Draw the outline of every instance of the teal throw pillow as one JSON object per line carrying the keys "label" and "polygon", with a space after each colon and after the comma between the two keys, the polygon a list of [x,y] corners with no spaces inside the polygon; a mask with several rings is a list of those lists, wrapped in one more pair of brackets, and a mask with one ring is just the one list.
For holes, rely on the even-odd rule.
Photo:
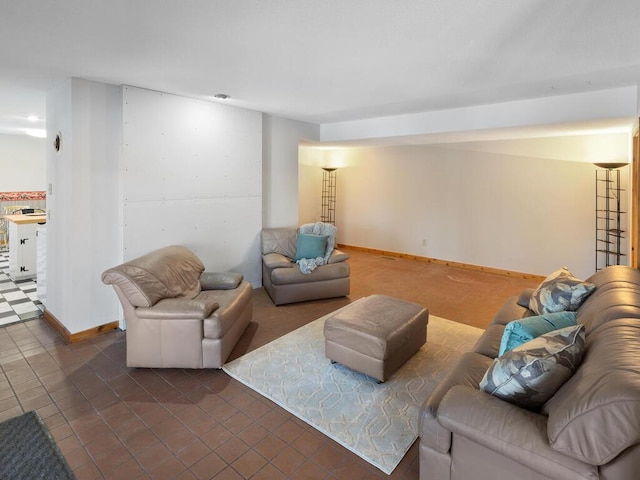
{"label": "teal throw pillow", "polygon": [[544,334],[562,328],[576,325],[576,312],[557,312],[537,316],[527,317],[517,320],[512,321],[507,324],[503,333],[499,351],[499,356],[512,349]]}
{"label": "teal throw pillow", "polygon": [[297,261],[301,259],[314,259],[318,257],[324,257],[326,249],[328,236],[324,236],[308,234],[298,234],[296,253],[293,261]]}

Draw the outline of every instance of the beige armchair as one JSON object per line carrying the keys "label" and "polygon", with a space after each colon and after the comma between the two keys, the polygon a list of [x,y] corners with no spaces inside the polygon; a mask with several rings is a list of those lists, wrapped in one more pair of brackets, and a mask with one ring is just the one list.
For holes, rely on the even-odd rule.
{"label": "beige armchair", "polygon": [[204,265],[194,253],[182,246],[168,246],[105,271],[102,276],[103,283],[112,285],[122,305],[126,326],[126,351],[127,366],[134,367],[163,368],[221,368],[252,318],[253,304],[253,291],[250,283],[244,281],[240,273],[204,273]]}
{"label": "beige armchair", "polygon": [[334,248],[333,242],[327,245],[328,252],[326,264],[318,266],[311,272],[307,274],[302,272],[300,266],[295,262],[298,234],[303,227],[266,228],[262,230],[262,275],[263,285],[275,305],[279,305],[312,300],[344,296],[350,294],[350,268],[347,262],[349,255]]}

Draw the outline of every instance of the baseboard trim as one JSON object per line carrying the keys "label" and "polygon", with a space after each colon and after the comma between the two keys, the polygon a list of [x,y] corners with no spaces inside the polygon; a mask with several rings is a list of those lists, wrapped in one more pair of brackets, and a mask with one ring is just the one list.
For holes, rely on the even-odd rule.
{"label": "baseboard trim", "polygon": [[91,339],[119,328],[119,322],[115,321],[86,330],[72,334],[68,330],[53,314],[45,309],[43,313],[43,317],[46,322],[50,324],[67,343],[76,343]]}
{"label": "baseboard trim", "polygon": [[514,271],[463,263],[432,258],[397,252],[357,246],[344,244],[338,244],[338,248],[350,249],[352,250],[386,256],[413,260],[428,263],[450,266],[471,270],[507,276],[511,277],[543,281],[546,277],[544,276]]}

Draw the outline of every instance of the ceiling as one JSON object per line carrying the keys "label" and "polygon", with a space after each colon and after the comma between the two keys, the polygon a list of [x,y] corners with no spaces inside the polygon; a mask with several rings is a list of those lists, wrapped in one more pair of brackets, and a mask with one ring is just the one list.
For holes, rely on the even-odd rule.
{"label": "ceiling", "polygon": [[[0,0],[0,133],[23,133],[25,128],[43,127],[46,92],[71,76],[118,85],[126,84],[210,101],[217,92],[231,95],[226,104],[309,122],[324,123],[453,108],[635,85],[640,81],[640,2],[636,0],[574,0],[570,1],[456,0],[188,0],[60,0],[53,2],[38,0]],[[36,114],[42,119],[31,123],[26,116]]]}

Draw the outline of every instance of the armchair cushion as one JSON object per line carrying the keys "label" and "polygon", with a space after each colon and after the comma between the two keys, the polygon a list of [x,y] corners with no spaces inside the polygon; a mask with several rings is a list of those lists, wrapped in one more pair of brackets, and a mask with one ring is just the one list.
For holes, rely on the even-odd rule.
{"label": "armchair cushion", "polygon": [[228,290],[237,288],[244,278],[242,274],[233,272],[203,272],[200,278],[200,282],[202,290]]}
{"label": "armchair cushion", "polygon": [[107,270],[102,275],[103,283],[117,285],[130,303],[136,307],[150,307],[162,299],[180,297],[193,298],[201,291],[200,280],[200,275],[204,270],[204,266],[198,257],[186,247],[180,246],[168,246],[129,261],[118,266]]}
{"label": "armchair cushion", "polygon": [[283,227],[279,228],[266,228],[261,231],[262,249],[262,254],[265,255],[271,253],[278,253],[291,259],[295,257],[298,232],[298,227]]}
{"label": "armchair cushion", "polygon": [[195,299],[179,298],[162,299],[150,307],[138,307],[137,312],[138,317],[150,319],[198,319],[202,320],[210,316],[219,306],[218,302],[208,301],[199,301]]}
{"label": "armchair cushion", "polygon": [[341,262],[333,264],[324,265],[317,268],[310,274],[303,274],[297,264],[294,264],[294,268],[280,268],[274,269],[271,273],[271,282],[275,285],[286,285],[308,283],[317,282],[342,278],[348,278],[350,274],[349,266],[347,262]]}

